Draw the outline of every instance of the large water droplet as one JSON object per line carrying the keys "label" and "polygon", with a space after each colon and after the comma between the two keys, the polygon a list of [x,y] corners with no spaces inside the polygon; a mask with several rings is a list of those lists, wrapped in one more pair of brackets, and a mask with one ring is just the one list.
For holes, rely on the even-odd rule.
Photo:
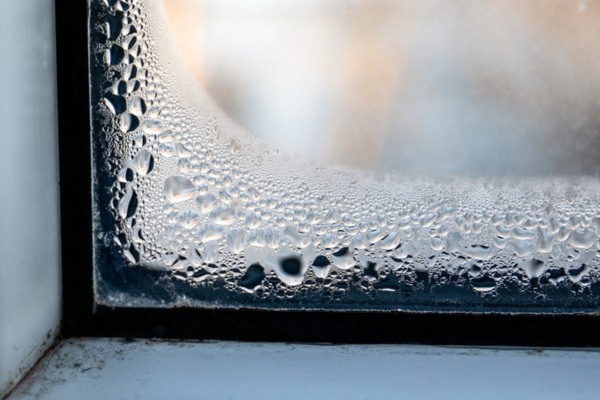
{"label": "large water droplet", "polygon": [[468,248],[463,249],[463,253],[469,257],[478,260],[487,260],[491,259],[494,254],[495,254],[496,250],[493,246],[476,245]]}
{"label": "large water droplet", "polygon": [[123,13],[118,11],[111,15],[109,14],[106,16],[107,26],[106,32],[109,39],[113,40],[117,38],[121,32],[123,26],[122,22],[123,18]]}
{"label": "large water droplet", "polygon": [[246,243],[245,241],[246,233],[243,229],[234,229],[228,234],[227,239],[227,245],[230,251],[235,254],[240,254],[244,250]]}
{"label": "large water droplet", "polygon": [[391,231],[387,236],[380,240],[378,244],[379,247],[384,250],[394,250],[400,243],[401,242],[401,238],[400,234],[396,231]]}
{"label": "large water droplet", "polygon": [[302,257],[292,252],[287,248],[280,251],[277,261],[274,266],[274,270],[281,281],[290,286],[295,286],[299,285],[303,282],[305,274],[308,268]]}
{"label": "large water droplet", "polygon": [[230,140],[229,145],[231,154],[237,154],[239,153],[241,149],[241,145],[239,141],[236,139],[234,138]]}
{"label": "large water droplet", "polygon": [[136,155],[133,160],[133,164],[134,164],[136,171],[140,176],[144,176],[148,174],[152,170],[154,162],[152,154],[146,149],[141,149]]}
{"label": "large water droplet", "polygon": [[190,229],[194,228],[199,225],[201,221],[199,216],[198,213],[191,211],[184,211],[179,214],[179,216],[177,220],[180,225],[186,229]]}
{"label": "large water droplet", "polygon": [[239,286],[244,290],[250,293],[254,292],[261,283],[266,276],[263,267],[258,264],[252,264],[246,271],[246,272],[239,282]]}
{"label": "large water droplet", "polygon": [[139,119],[135,116],[129,113],[125,112],[117,117],[118,126],[121,131],[125,133],[135,130],[139,125]]}
{"label": "large water droplet", "polygon": [[581,281],[589,272],[590,268],[587,264],[583,264],[577,267],[571,267],[568,271],[568,276],[571,281],[575,283],[577,283]]}
{"label": "large water droplet", "polygon": [[539,227],[537,231],[538,233],[537,251],[541,253],[551,253],[553,246],[553,235],[547,230]]}
{"label": "large water droplet", "polygon": [[539,277],[543,274],[546,269],[544,262],[536,259],[532,259],[524,263],[524,269],[526,273],[526,274],[530,279]]}
{"label": "large water droplet", "polygon": [[311,241],[310,240],[310,236],[307,234],[298,232],[296,228],[291,226],[286,226],[283,233],[289,237],[292,243],[296,246],[300,248],[304,248],[310,245]]}
{"label": "large water droplet", "polygon": [[333,263],[337,267],[344,270],[348,269],[356,265],[356,261],[352,253],[347,246],[332,254]]}
{"label": "large water droplet", "polygon": [[116,44],[113,44],[110,49],[106,51],[106,60],[109,65],[118,65],[123,59],[125,55],[125,53],[124,49],[120,46]]}
{"label": "large water droplet", "polygon": [[470,281],[475,291],[483,293],[493,291],[496,287],[497,284],[495,280],[488,276],[483,276],[479,278],[472,278]]}
{"label": "large water droplet", "polygon": [[126,110],[126,103],[124,97],[120,96],[110,93],[109,93],[104,97],[104,102],[108,108],[112,113],[116,115],[120,114]]}
{"label": "large water droplet", "polygon": [[130,184],[129,184],[123,196],[120,200],[118,204],[118,213],[121,218],[128,218],[134,215],[138,205],[137,196]]}
{"label": "large water droplet", "polygon": [[510,241],[508,245],[514,252],[518,257],[525,257],[531,255],[535,250],[535,246],[532,242],[528,241],[514,240],[515,241]]}
{"label": "large water droplet", "polygon": [[196,189],[192,182],[188,179],[184,177],[180,176],[169,176],[165,181],[163,190],[168,202],[173,203],[177,203],[181,202],[186,201],[194,197]]}
{"label": "large water droplet", "polygon": [[213,195],[209,193],[207,194],[198,196],[196,199],[196,202],[200,211],[203,213],[207,213],[213,210],[217,207],[218,203],[218,202],[217,198]]}
{"label": "large water droplet", "polygon": [[326,278],[331,268],[331,263],[328,258],[322,255],[318,255],[314,260],[312,265],[313,267],[313,272],[317,278]]}
{"label": "large water droplet", "polygon": [[223,205],[216,208],[211,212],[209,216],[212,222],[219,225],[230,225],[234,223],[236,219],[236,215],[235,211],[232,207]]}
{"label": "large water droplet", "polygon": [[224,227],[209,222],[202,225],[198,230],[198,237],[200,241],[204,242],[208,242],[212,241],[217,240],[224,236]]}
{"label": "large water droplet", "polygon": [[163,130],[163,126],[161,122],[160,121],[152,120],[147,120],[142,123],[142,125],[141,129],[145,132],[149,134],[160,134]]}
{"label": "large water droplet", "polygon": [[129,99],[128,104],[128,108],[129,112],[135,115],[140,116],[144,115],[146,111],[146,104],[143,98],[139,96],[133,96]]}
{"label": "large water droplet", "polygon": [[582,249],[588,249],[592,247],[595,243],[597,239],[596,235],[593,231],[589,229],[573,231],[569,234],[568,243],[574,247]]}

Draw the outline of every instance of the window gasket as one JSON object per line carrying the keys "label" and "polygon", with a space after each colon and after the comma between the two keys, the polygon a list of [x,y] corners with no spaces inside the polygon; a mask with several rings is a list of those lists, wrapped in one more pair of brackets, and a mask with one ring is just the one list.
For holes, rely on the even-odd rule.
{"label": "window gasket", "polygon": [[56,28],[61,204],[63,283],[63,316],[62,333],[63,337],[88,336],[207,339],[258,341],[356,343],[411,343],[455,345],[567,346],[571,347],[600,346],[600,313],[557,314],[450,312],[385,312],[285,311],[281,310],[176,308],[172,309],[144,308],[113,308],[97,304],[94,298],[93,284],[94,266],[93,253],[92,172],[90,101],[90,79],[88,67],[88,29],[89,1],[69,0],[55,0]]}

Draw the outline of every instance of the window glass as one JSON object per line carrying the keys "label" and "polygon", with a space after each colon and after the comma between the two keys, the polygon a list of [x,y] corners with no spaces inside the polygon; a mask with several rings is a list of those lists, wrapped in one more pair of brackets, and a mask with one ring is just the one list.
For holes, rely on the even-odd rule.
{"label": "window glass", "polygon": [[597,2],[489,1],[330,1],[285,2],[106,0],[91,3],[90,32],[95,213],[95,301],[112,306],[193,307],[251,307],[275,309],[506,311],[563,312],[595,310],[598,304],[600,210],[598,173],[600,52],[593,51],[600,37]]}

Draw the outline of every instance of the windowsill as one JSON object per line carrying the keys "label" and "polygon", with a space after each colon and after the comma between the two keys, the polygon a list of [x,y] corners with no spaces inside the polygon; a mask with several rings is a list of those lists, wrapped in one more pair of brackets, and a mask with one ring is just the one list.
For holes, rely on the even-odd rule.
{"label": "windowsill", "polygon": [[195,398],[218,399],[272,399],[295,398],[318,399],[342,398],[346,399],[429,398],[523,398],[532,399],[597,398],[600,387],[600,350],[582,350],[467,348],[406,345],[317,345],[265,343],[162,341],[86,338],[65,340],[47,355],[11,395],[9,399],[158,399]]}

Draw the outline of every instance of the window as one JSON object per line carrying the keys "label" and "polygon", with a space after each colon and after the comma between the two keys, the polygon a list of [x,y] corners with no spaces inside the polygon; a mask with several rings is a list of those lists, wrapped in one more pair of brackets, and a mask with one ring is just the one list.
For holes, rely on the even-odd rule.
{"label": "window", "polygon": [[[580,169],[595,163],[581,159],[572,167],[577,177],[412,177],[390,172],[376,173],[322,163],[312,163],[262,143],[228,119],[185,69],[169,34],[162,2],[105,0],[90,3],[89,48],[91,139],[82,137],[88,120],[61,121],[64,245],[68,270],[65,274],[67,327],[78,334],[130,334],[290,340],[422,341],[454,343],[502,343],[524,344],[597,343],[589,328],[597,323],[599,237],[598,180]],[[86,69],[80,65],[69,67],[65,56],[59,66],[62,81],[87,82]],[[75,106],[62,84],[61,116],[67,116],[67,106]],[[92,172],[85,170],[82,153],[91,148]],[[594,129],[589,133],[588,150],[598,135]],[[68,29],[82,31],[82,21],[77,20]],[[93,200],[84,194],[92,181]],[[63,132],[76,125],[81,128],[67,136]]]}

